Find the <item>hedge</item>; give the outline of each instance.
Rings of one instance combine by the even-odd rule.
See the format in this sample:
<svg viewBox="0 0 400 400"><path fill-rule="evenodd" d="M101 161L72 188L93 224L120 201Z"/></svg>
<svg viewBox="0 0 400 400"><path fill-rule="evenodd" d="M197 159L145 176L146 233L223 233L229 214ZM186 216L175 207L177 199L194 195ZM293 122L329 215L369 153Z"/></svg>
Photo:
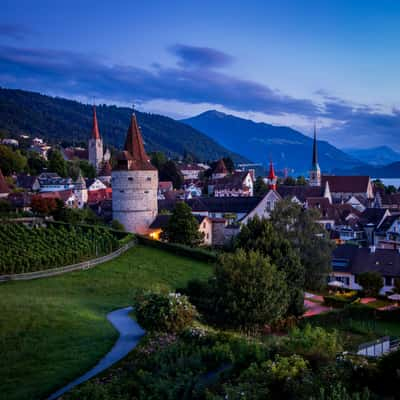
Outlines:
<svg viewBox="0 0 400 400"><path fill-rule="evenodd" d="M345 298L347 297L337 296L324 296L324 304L329 307L340 308L342 308L352 303L357 297L358 296L351 297Z"/></svg>
<svg viewBox="0 0 400 400"><path fill-rule="evenodd" d="M215 262L217 258L217 253L207 250L199 248L194 248L184 245L164 242L147 238L143 236L137 235L138 243L143 245L161 249L178 255L187 257L201 261L208 262Z"/></svg>

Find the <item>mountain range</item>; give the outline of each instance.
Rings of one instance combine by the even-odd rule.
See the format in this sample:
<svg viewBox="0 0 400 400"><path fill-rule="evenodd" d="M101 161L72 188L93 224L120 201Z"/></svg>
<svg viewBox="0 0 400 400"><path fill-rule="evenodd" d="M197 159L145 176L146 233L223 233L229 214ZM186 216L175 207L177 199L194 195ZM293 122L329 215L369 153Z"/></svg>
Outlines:
<svg viewBox="0 0 400 400"><path fill-rule="evenodd" d="M374 166L381 166L400 161L400 154L395 151L387 146L380 146L371 148L363 149L347 148L343 149L346 153L358 159L363 162L367 163Z"/></svg>
<svg viewBox="0 0 400 400"><path fill-rule="evenodd" d="M72 143L87 142L92 128L92 106L75 101L57 97L52 97L33 92L0 88L0 131L15 135L23 133L41 137L54 144L63 142ZM161 151L172 157L179 157L188 152L192 154L200 161L215 160L219 158L229 156L236 162L248 162L249 160L233 151L228 150L208 136L192 127L168 117L136 111L137 118L141 127L147 152ZM121 107L105 105L96 106L100 132L106 145L121 148L124 142L130 119L132 109Z"/></svg>
<svg viewBox="0 0 400 400"><path fill-rule="evenodd" d="M228 149L238 151L248 159L265 164L272 158L276 167L281 170L287 168L290 174L307 174L311 165L313 139L291 128L271 125L266 123L260 123L212 110L181 121L203 132ZM325 141L318 141L319 164L324 172L330 172L335 168L350 169L363 164L360 160L342 151Z"/></svg>

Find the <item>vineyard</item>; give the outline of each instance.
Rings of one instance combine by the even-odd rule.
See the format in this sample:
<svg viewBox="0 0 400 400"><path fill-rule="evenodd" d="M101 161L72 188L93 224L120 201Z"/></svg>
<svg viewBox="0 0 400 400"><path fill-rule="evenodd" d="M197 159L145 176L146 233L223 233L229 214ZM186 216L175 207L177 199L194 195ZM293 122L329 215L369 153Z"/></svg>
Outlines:
<svg viewBox="0 0 400 400"><path fill-rule="evenodd" d="M119 248L119 242L116 236L107 229L99 227L84 227L64 225L35 228L30 228L20 224L1 224L0 229L0 274L10 274L30 272L77 263L107 254Z"/></svg>

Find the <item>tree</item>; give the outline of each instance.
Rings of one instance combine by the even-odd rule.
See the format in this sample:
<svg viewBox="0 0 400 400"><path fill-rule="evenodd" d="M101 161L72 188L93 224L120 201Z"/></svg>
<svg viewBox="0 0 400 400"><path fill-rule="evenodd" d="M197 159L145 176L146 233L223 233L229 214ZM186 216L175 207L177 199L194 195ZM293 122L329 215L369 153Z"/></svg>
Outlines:
<svg viewBox="0 0 400 400"><path fill-rule="evenodd" d="M320 217L318 210L314 209L305 209L293 202L288 200L279 201L271 214L271 221L273 225L281 235L289 240L295 250L297 250L307 278L305 284L306 288L311 289L318 290L325 286L327 277L331 269L331 253L333 248L333 244L330 240L326 231L322 225L317 222Z"/></svg>
<svg viewBox="0 0 400 400"><path fill-rule="evenodd" d="M221 256L217 265L215 275L216 279L217 313L220 320L229 325L248 331L252 330L265 324L272 323L287 313L289 296L284 273L280 271L266 258L260 252L254 251L247 252L239 248L234 254L225 254Z"/></svg>
<svg viewBox="0 0 400 400"><path fill-rule="evenodd" d="M43 170L47 168L48 164L48 162L36 152L31 151L27 153L28 159L27 158L28 168L28 172L32 175L39 175Z"/></svg>
<svg viewBox="0 0 400 400"><path fill-rule="evenodd" d="M67 163L64 159L60 151L58 150L52 150L49 152L48 159L49 163L48 166L49 170L56 173L60 176L62 177L66 177L68 172L67 169Z"/></svg>
<svg viewBox="0 0 400 400"><path fill-rule="evenodd" d="M125 228L123 224L117 220L112 220L111 224L111 228L115 230L121 231L125 231Z"/></svg>
<svg viewBox="0 0 400 400"><path fill-rule="evenodd" d="M204 234L199 231L199 226L198 222L192 213L190 208L185 202L179 202L178 201L165 229L162 234L163 239L173 243L177 243L192 246L197 246L202 243Z"/></svg>
<svg viewBox="0 0 400 400"><path fill-rule="evenodd" d="M167 162L167 159L164 153L162 152L157 151L157 152L150 153L151 162L154 167L156 167L160 172L161 167Z"/></svg>
<svg viewBox="0 0 400 400"><path fill-rule="evenodd" d="M31 208L34 213L42 214L44 215L48 215L56 211L57 207L57 204L56 199L52 198L44 198L38 195L34 195L36 196L32 196L31 203Z"/></svg>
<svg viewBox="0 0 400 400"><path fill-rule="evenodd" d="M83 176L89 179L94 179L96 176L96 171L95 167L86 160L79 160L79 168Z"/></svg>
<svg viewBox="0 0 400 400"><path fill-rule="evenodd" d="M386 194L392 194L397 192L397 190L395 186L393 185L389 185L385 187L385 190Z"/></svg>
<svg viewBox="0 0 400 400"><path fill-rule="evenodd" d="M295 186L296 185L296 181L293 177L289 176L287 177L286 177L283 183L285 185L291 186Z"/></svg>
<svg viewBox="0 0 400 400"><path fill-rule="evenodd" d="M5 145L0 145L0 168L4 175L10 175L15 172L16 173L23 172L27 165L27 159L23 156L19 150L14 151L9 147Z"/></svg>
<svg viewBox="0 0 400 400"><path fill-rule="evenodd" d="M298 185L303 186L307 184L307 182L304 176L298 176L296 180L296 185Z"/></svg>
<svg viewBox="0 0 400 400"><path fill-rule="evenodd" d="M366 272L359 274L357 278L357 282L362 286L364 293L367 297L374 297L378 296L380 291L383 286L383 280L380 274L374 271L369 271L371 272Z"/></svg>
<svg viewBox="0 0 400 400"><path fill-rule="evenodd" d="M175 162L171 160L164 162L159 171L160 179L162 181L172 181L175 189L180 189L184 183L184 179L182 174L181 173L178 169Z"/></svg>
<svg viewBox="0 0 400 400"><path fill-rule="evenodd" d="M254 196L264 196L268 191L268 187L264 180L260 175L259 177L257 177L255 182L254 185Z"/></svg>
<svg viewBox="0 0 400 400"><path fill-rule="evenodd" d="M226 167L230 174L231 173L235 170L233 169L235 169L233 160L229 157L223 157L222 159L224 162Z"/></svg>
<svg viewBox="0 0 400 400"><path fill-rule="evenodd" d="M302 315L304 308L305 269L296 250L293 247L289 240L284 237L281 233L277 231L269 220L256 216L249 220L247 224L243 226L235 241L235 247L244 249L245 251L255 250L259 251L262 255L269 258L270 262L276 266L278 270L283 272L288 286L289 300L289 306L288 313L294 315Z"/></svg>

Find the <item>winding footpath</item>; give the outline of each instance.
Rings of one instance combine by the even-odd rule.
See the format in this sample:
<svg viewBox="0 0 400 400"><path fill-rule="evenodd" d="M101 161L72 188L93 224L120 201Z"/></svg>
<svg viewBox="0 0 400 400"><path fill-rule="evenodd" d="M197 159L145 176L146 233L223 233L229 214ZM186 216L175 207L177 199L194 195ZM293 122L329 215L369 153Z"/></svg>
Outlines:
<svg viewBox="0 0 400 400"><path fill-rule="evenodd" d="M56 399L76 386L90 379L125 357L130 351L134 349L145 332L128 314L134 309L131 306L108 313L107 318L116 329L120 335L110 352L109 352L101 359L97 365L80 377L71 382L51 395L47 400L54 400Z"/></svg>

